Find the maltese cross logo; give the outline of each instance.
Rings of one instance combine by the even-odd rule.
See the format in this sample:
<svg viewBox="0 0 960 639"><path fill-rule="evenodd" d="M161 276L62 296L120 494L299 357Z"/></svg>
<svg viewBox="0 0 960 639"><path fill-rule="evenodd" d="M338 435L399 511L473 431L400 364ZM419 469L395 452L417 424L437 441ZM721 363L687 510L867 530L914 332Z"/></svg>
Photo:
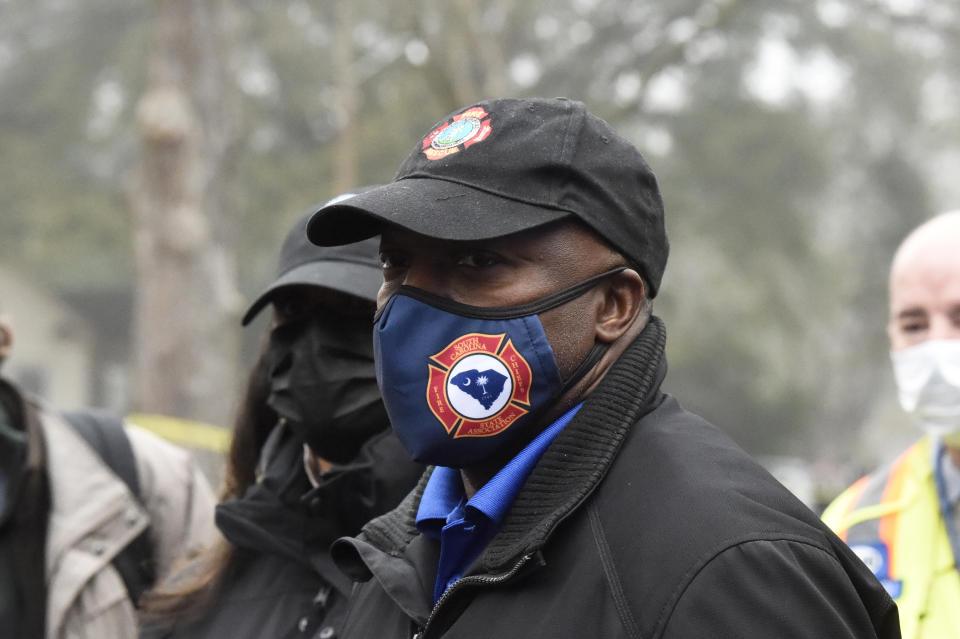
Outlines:
<svg viewBox="0 0 960 639"><path fill-rule="evenodd" d="M531 367L515 348L506 334L494 335L471 333L458 338L428 360L429 380L427 388L427 402L432 413L443 425L447 433L455 438L468 437L486 437L496 435L507 429L520 417L530 411Z"/></svg>

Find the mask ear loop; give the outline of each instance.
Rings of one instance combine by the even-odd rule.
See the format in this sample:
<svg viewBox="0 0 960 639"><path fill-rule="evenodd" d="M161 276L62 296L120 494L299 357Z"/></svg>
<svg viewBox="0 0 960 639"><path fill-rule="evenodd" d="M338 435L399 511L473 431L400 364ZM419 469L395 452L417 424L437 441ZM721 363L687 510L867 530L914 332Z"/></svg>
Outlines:
<svg viewBox="0 0 960 639"><path fill-rule="evenodd" d="M601 342L596 342L591 349L570 376L563 384L558 394L559 397L564 394L585 376L599 361L609 348L609 345Z"/></svg>
<svg viewBox="0 0 960 639"><path fill-rule="evenodd" d="M568 379L564 381L558 395L561 396L567 392L589 372L599 361L608 350L611 345L600 342L596 342L578 366L571 374ZM594 284L601 279L607 276L619 273L630 268L626 266L621 266L596 276L587 281Z"/></svg>
<svg viewBox="0 0 960 639"><path fill-rule="evenodd" d="M590 290L600 281L630 268L629 266L621 265L595 275L566 289L536 300L522 304L504 307L481 307L469 305L454 301L439 295L406 285L400 287L394 296L401 294L434 307L463 317L488 320L505 320L539 314L567 303L583 295ZM375 319L378 321L386 304L378 311Z"/></svg>

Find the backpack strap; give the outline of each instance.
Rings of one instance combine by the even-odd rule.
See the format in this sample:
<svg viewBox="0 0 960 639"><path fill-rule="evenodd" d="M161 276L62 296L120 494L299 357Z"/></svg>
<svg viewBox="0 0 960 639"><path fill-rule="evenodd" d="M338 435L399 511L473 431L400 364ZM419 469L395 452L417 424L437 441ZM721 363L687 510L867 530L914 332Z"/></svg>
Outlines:
<svg viewBox="0 0 960 639"><path fill-rule="evenodd" d="M135 456L121 418L102 411L79 410L63 412L62 416L98 455L116 476L123 481L142 506L144 502L140 489ZM113 558L112 563L122 578L131 602L136 606L141 595L155 583L153 549L147 527Z"/></svg>

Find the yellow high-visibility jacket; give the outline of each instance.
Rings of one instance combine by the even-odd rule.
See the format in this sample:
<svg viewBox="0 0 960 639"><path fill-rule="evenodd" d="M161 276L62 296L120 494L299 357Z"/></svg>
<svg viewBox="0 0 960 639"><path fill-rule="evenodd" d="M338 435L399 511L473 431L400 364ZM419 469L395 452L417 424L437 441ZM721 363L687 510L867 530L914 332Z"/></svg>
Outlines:
<svg viewBox="0 0 960 639"><path fill-rule="evenodd" d="M910 447L891 463L858 481L839 496L823 513L823 519L854 551L874 573L897 603L903 639L941 639L960 636L960 578L940 509L934 475L931 439L925 437Z"/></svg>

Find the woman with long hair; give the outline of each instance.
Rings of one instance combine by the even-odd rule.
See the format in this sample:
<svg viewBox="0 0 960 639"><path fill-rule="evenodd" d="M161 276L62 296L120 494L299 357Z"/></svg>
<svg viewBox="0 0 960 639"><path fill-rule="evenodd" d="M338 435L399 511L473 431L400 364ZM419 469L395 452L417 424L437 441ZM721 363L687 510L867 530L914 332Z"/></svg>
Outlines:
<svg viewBox="0 0 960 639"><path fill-rule="evenodd" d="M244 315L244 326L268 304L273 310L273 320L256 363L252 367L236 420L216 522L222 537L217 544L151 592L142 600L143 639L246 638L336 637L351 584L334 566L327 551L332 540L357 533L364 522L396 505L413 486L424 469L413 462L391 432L376 384L370 330L381 276L375 238L346 247L320 248L306 240L306 215L293 226L283 244L276 278Z"/></svg>

